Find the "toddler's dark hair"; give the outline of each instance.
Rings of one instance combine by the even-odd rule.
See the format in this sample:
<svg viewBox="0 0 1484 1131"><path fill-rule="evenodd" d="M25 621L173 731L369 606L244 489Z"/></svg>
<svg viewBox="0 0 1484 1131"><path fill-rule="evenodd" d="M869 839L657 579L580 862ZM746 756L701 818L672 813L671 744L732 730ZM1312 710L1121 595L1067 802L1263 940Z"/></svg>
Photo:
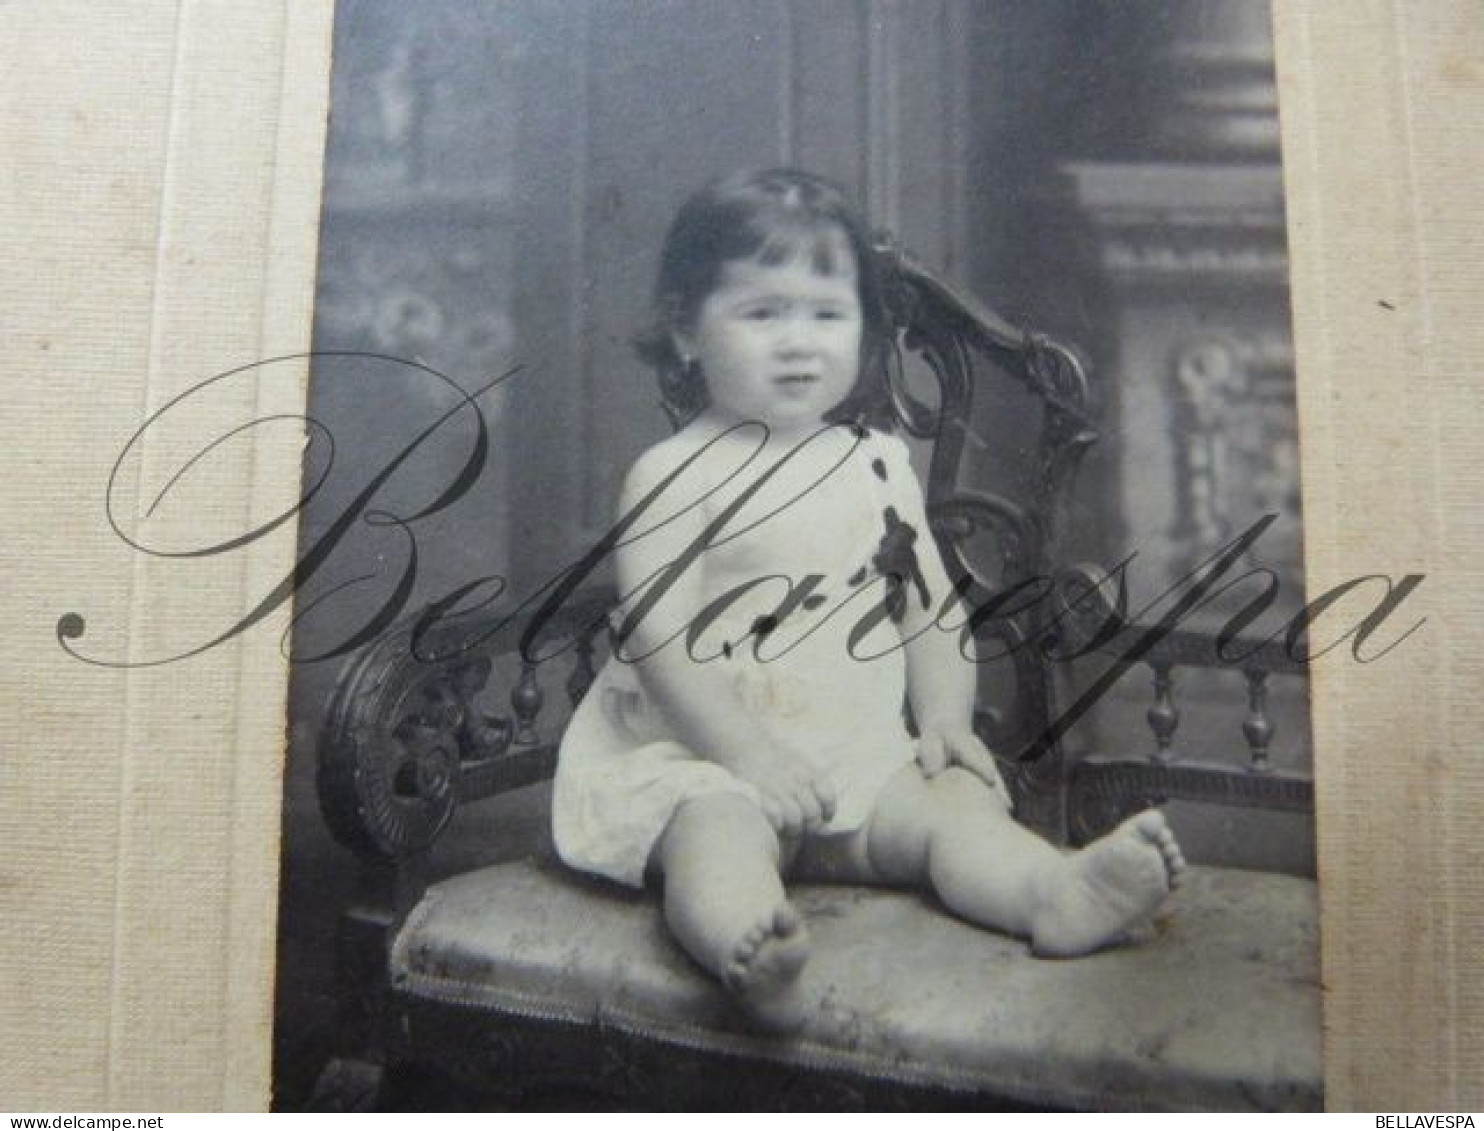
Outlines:
<svg viewBox="0 0 1484 1131"><path fill-rule="evenodd" d="M677 427L706 407L708 400L703 378L696 364L686 365L675 349L674 332L691 326L706 298L717 288L726 262L756 258L765 264L777 264L806 251L818 271L828 274L838 269L839 245L833 234L843 232L855 259L863 320L862 375L855 394L833 412L832 418L849 419L859 415L855 404L879 367L889 329L878 264L866 226L843 192L829 180L792 168L741 172L708 184L684 202L668 232L660 255L653 324L634 342L640 357L657 371L664 409Z"/></svg>

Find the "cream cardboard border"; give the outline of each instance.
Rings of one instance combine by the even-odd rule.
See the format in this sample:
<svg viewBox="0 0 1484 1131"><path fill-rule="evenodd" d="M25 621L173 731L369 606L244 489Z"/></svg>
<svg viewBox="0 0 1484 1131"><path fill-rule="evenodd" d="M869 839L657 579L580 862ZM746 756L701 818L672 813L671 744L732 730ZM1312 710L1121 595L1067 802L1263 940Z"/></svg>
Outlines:
<svg viewBox="0 0 1484 1131"><path fill-rule="evenodd" d="M327 89L331 4L210 2L98 5L80 2L0 4L2 282L0 360L5 369L3 683L7 727L0 750L0 1105L17 1110L262 1109L267 1103L286 668L278 649L288 612L189 663L128 670L92 669L64 655L53 634L59 615L76 610L88 618L87 648L139 659L170 653L175 642L208 640L258 601L293 561L293 524L239 552L192 565L134 554L107 529L101 501L114 459L148 413L227 365L308 349ZM164 541L199 541L199 530L245 530L288 507L297 496L300 442L291 427L248 435L204 463L190 493L206 506L140 522L163 478L194 454L202 436L153 435L119 484L122 526ZM274 381L242 382L215 406L218 423L303 411L304 365L281 367Z"/></svg>
<svg viewBox="0 0 1484 1131"><path fill-rule="evenodd" d="M1484 1108L1484 857L1472 837L1484 816L1484 760L1479 749L1484 641L1480 580L1484 527L1474 485L1480 480L1481 366L1480 280L1484 272L1484 9L1469 1L1347 0L1344 4L1279 0L1275 15L1291 240L1309 593L1370 572L1428 574L1404 625L1426 615L1422 632L1379 663L1321 662L1313 671L1325 1001L1327 1103L1333 1110Z"/></svg>
<svg viewBox="0 0 1484 1131"><path fill-rule="evenodd" d="M115 456L143 417L229 360L252 360L307 348L329 48L330 3L159 2L116 7L71 2L0 5L0 201L0 360L6 379L1 699L8 723L0 752L0 1097L14 1109L251 1109L266 1106L285 670L277 649L286 614L187 664L119 671L84 668L58 649L53 630L61 612L87 610L94 643L143 657L232 623L290 564L294 545L287 529L197 574L129 551L106 529L100 501ZM1292 234L1311 592L1364 572L1427 572L1415 609L1430 619L1422 633L1381 664L1326 663L1316 674L1330 1106L1398 1110L1484 1106L1483 858L1468 836L1484 819L1484 765L1472 741L1481 731L1480 512L1469 489L1480 476L1479 287L1484 241L1479 195L1484 137L1484 14L1473 1L1278 0L1276 22ZM214 520L267 518L294 499L299 447L281 430L226 452L209 470ZM150 483L192 453L162 437L122 483L123 514L146 510ZM301 410L303 367L286 383L264 384L241 418Z"/></svg>

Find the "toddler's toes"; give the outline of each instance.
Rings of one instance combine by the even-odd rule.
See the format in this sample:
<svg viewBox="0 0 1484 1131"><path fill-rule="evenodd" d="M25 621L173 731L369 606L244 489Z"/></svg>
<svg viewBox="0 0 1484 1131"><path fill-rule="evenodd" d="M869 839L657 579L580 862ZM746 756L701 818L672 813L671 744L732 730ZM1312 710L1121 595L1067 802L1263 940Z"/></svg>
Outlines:
<svg viewBox="0 0 1484 1131"><path fill-rule="evenodd" d="M780 906L775 913L773 923L773 933L782 938L788 938L797 933L803 926L803 920L800 914L792 905L785 903Z"/></svg>
<svg viewBox="0 0 1484 1131"><path fill-rule="evenodd" d="M1180 886L1185 874L1187 866L1182 851L1172 830L1166 825L1155 835L1154 842L1160 853L1164 863L1169 885L1172 890Z"/></svg>
<svg viewBox="0 0 1484 1131"><path fill-rule="evenodd" d="M762 942L767 932L767 926L759 924L752 927L739 938L734 948L733 955L733 962L744 967L756 953Z"/></svg>
<svg viewBox="0 0 1484 1131"><path fill-rule="evenodd" d="M803 919L794 908L784 903L743 933L734 947L722 973L722 980L754 1022L771 1032L788 1032L803 1022L803 1000L799 991L799 977L808 956L808 936Z"/></svg>
<svg viewBox="0 0 1484 1131"><path fill-rule="evenodd" d="M1167 866L1170 878L1170 885L1172 890L1181 886L1187 876L1188 866L1177 845L1173 857L1167 858Z"/></svg>
<svg viewBox="0 0 1484 1131"><path fill-rule="evenodd" d="M734 994L738 992L746 985L747 967L741 960L734 958L725 968L721 976L721 980L726 989Z"/></svg>
<svg viewBox="0 0 1484 1131"><path fill-rule="evenodd" d="M1149 842L1158 844L1163 837L1172 835L1166 820L1162 813L1154 809L1147 809L1132 818L1132 825L1139 835Z"/></svg>

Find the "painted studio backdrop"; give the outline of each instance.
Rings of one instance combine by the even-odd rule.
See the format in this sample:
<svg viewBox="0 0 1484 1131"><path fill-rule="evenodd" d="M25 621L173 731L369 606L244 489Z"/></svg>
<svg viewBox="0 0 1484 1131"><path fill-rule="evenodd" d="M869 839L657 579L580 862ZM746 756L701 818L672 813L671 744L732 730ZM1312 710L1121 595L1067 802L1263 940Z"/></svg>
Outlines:
<svg viewBox="0 0 1484 1131"><path fill-rule="evenodd" d="M744 166L799 165L837 180L899 244L1016 323L1070 343L1095 376L1102 400L1101 436L1079 479L1069 550L1105 564L1137 552L1129 574L1136 595L1157 595L1262 515L1277 514L1253 557L1281 577L1280 609L1303 604L1297 433L1271 35L1266 5L1248 0L1109 4L1087 0L833 0L676 3L540 0L486 5L362 0L338 12L314 347L416 359L472 389L519 366L520 371L481 401L490 424L490 463L460 502L421 524L414 606L495 573L523 593L575 558L611 523L618 486L632 459L668 431L652 378L629 344L645 322L660 239L680 200L708 179ZM286 807L276 1071L278 1106L302 1107L339 1037L334 914L353 894L355 861L331 841L315 805L314 751L340 660L296 666ZM329 357L316 363L311 410L335 435L337 467L305 516L304 544L323 533L365 482L345 466L383 467L417 426L454 405L446 386ZM1312 823L1306 816L1174 803L1168 811L1193 861L1313 876ZM546 845L545 786L536 786L459 816L438 864L450 872ZM1174 748L1224 727L1220 749L1242 756L1242 679L1194 672L1180 676ZM1153 749L1150 672L1134 669L1074 735L1083 748ZM1023 473L1023 406L984 401L976 407L973 475L986 483ZM332 646L387 593L363 583L303 613L294 647L305 657ZM1283 772L1308 772L1307 702L1301 683L1271 688L1272 764ZM300 597L300 608L402 550L395 531L358 529ZM470 432L451 429L449 443L420 451L393 489L408 507L445 485L467 455Z"/></svg>

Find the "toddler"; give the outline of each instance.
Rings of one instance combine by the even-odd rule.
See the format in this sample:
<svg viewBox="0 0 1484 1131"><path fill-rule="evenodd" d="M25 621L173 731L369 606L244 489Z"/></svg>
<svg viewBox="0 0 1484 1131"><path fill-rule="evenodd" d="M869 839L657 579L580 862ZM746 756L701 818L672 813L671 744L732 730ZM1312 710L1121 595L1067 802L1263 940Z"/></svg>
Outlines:
<svg viewBox="0 0 1484 1131"><path fill-rule="evenodd" d="M568 865L638 887L648 875L662 883L665 921L682 947L765 1026L786 1031L803 1020L799 977L810 953L807 928L788 900L784 878L928 887L949 911L975 924L1027 938L1040 956L1078 956L1115 942L1154 911L1182 875L1184 860L1161 814L1146 811L1080 853L1066 854L1015 823L994 759L971 729L976 674L954 634L935 623L953 608L952 588L929 532L922 495L901 440L860 423L860 382L889 345L880 285L865 228L836 187L810 174L779 170L730 177L701 190L682 207L663 246L657 290L658 324L640 348L659 373L664 403L680 429L639 457L623 485L621 513L635 516L615 554L620 592L619 648L600 673L565 734L554 785L555 846ZM920 737L908 734L904 702Z"/></svg>

